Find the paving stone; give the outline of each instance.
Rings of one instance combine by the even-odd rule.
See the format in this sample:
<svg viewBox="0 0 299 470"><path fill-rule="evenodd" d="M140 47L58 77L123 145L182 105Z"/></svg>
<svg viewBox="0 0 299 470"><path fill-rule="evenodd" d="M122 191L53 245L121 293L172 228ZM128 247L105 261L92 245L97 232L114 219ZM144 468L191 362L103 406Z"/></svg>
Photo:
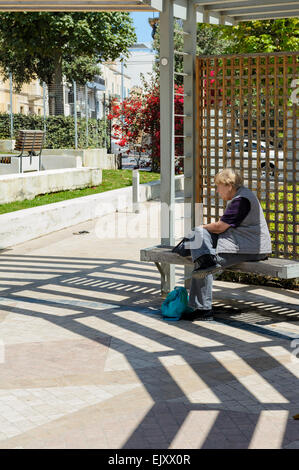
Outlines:
<svg viewBox="0 0 299 470"><path fill-rule="evenodd" d="M288 371L280 354L271 359L262 348L271 346L283 347L290 352L290 340L268 334L261 326L273 327L281 323L294 328L299 319L294 290L290 294L284 290L233 284L215 281L215 302L238 306L238 313L225 314L225 326L220 317L214 323L163 322L159 313L161 299L158 292L159 276L154 266L139 261L139 250L156 242L143 239L129 240L124 237L115 241L112 253L110 240L98 240L94 231L95 220L15 246L7 253L1 253L1 261L20 262L27 268L69 265L73 272L62 272L51 279L37 274L30 276L27 271L14 276L17 280L25 275L27 285L13 284L0 301L0 309L9 307L9 314L1 318L1 333L6 342L6 362L1 365L0 392L0 448L104 448L157 449L180 448L227 449L248 448L258 425L262 411L273 412L263 419L264 432L270 435L273 426L284 429L279 448L298 448L299 437L298 424L291 417L299 412L297 371ZM212 353L233 351L237 358L234 376ZM221 403L210 403L210 393L205 393L194 382L196 376L205 383L208 391L215 395ZM277 404L267 388L267 383L289 401ZM293 303L291 315L273 313L275 307L290 309L288 303L291 298ZM88 244L72 234L84 229L90 232ZM162 360L166 358L176 369L175 375L164 367ZM261 403L254 394L254 390L268 399ZM240 358L253 370L245 373ZM276 411L289 412L289 416L277 417ZM158 207L158 202L145 203L145 207ZM153 288L153 294L142 291L143 287ZM191 400L200 392L200 403ZM261 436L255 446L262 446L264 441ZM88 280L98 283L84 284ZM245 376L246 386L241 383Z"/></svg>

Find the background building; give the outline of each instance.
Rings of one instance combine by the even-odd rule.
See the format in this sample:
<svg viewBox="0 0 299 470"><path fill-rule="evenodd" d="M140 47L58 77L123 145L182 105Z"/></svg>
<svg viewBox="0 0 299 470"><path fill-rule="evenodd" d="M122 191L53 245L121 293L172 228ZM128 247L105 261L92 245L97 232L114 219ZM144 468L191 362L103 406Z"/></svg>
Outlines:
<svg viewBox="0 0 299 470"><path fill-rule="evenodd" d="M95 76L93 81L86 84L86 86L77 84L76 103L78 117L85 117L87 112L89 118L102 119L107 113L110 100L114 97L121 98L122 78L122 71L115 62L107 63L101 65L101 76ZM47 87L43 88L38 80L34 80L28 84L24 84L19 93L12 91L12 113L44 115L44 101L46 108L46 115L49 115L49 94L59 93L61 100L61 106L65 116L74 115L74 95L73 84L68 83L64 80L62 86L57 90L51 88L50 93ZM0 75L0 113L6 113L10 112L10 81L2 79ZM123 81L124 97L128 96L131 89L131 78L123 71ZM45 97L42 96L45 91Z"/></svg>
<svg viewBox="0 0 299 470"><path fill-rule="evenodd" d="M18 93L13 92L12 99L12 112L14 113L43 115L44 111L43 98L43 88L40 84L39 80L35 80L28 84L23 85L20 92ZM0 76L0 113L6 113L10 112L10 84L9 80L4 80L4 78Z"/></svg>
<svg viewBox="0 0 299 470"><path fill-rule="evenodd" d="M138 87L138 88L142 86L141 74L143 74L146 81L149 81L150 75L153 71L153 66L155 62L155 53L151 47L151 43L139 43L128 49L130 52L130 57L125 60L125 64L124 68L125 72L131 79L131 88ZM120 68L120 60L117 61L118 71Z"/></svg>

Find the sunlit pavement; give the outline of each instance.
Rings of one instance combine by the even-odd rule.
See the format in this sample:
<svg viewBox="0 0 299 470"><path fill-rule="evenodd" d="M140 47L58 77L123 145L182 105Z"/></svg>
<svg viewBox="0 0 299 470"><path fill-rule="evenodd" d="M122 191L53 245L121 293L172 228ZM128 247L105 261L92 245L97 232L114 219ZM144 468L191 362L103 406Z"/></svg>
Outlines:
<svg viewBox="0 0 299 470"><path fill-rule="evenodd" d="M299 422L292 417L299 412L298 385L299 361L296 357L296 349L299 345L299 325L298 292L215 281L214 302L218 312L212 322L164 322L160 314L159 274L154 265L139 261L139 249L159 243L158 218L148 216L157 213L159 204L155 201L141 205L141 214L121 213L106 216L97 221L90 221L17 246L1 252L0 281L0 448L149 448L216 449L299 448ZM118 238L108 237L106 227L112 225ZM179 285L182 277L182 268L177 268Z"/></svg>

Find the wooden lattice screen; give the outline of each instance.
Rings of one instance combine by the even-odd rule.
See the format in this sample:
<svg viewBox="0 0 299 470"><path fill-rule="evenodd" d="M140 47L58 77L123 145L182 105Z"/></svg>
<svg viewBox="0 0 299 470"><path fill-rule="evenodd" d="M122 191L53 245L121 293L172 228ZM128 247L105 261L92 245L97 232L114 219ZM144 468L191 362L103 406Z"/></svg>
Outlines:
<svg viewBox="0 0 299 470"><path fill-rule="evenodd" d="M262 205L273 242L273 256L298 259L299 233L299 214L298 210L299 192L299 152L298 145L299 123L298 109L299 93L299 53L273 53L263 54L224 56L207 56L197 58L196 74L197 100L197 145L195 197L196 202L203 203L204 220L208 223L219 218L223 212L225 203L215 194L214 177L220 169L229 167L239 170L244 178L245 185L255 192Z"/></svg>

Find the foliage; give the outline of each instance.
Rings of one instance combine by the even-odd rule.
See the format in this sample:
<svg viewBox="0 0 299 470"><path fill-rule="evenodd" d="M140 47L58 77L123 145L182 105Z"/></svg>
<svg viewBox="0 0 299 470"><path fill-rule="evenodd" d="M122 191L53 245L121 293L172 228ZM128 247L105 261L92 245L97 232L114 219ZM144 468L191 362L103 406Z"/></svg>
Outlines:
<svg viewBox="0 0 299 470"><path fill-rule="evenodd" d="M230 40L231 44L226 48L226 52L231 53L254 53L286 51L294 51L299 50L299 18L289 18L287 19L277 19L242 22L235 26L222 26L223 35L226 40Z"/></svg>
<svg viewBox="0 0 299 470"><path fill-rule="evenodd" d="M197 40L196 55L219 55L224 53L226 49L232 45L232 41L229 36L225 37L221 26L198 23L197 28ZM159 61L158 63L160 47L160 30L158 25L155 35L153 46L157 53L156 58L157 60L153 69L156 74L159 75ZM174 50L179 51L183 51L183 46L184 40L182 35L178 33L174 33ZM183 56L175 54L175 61L174 68L176 72L183 73ZM183 77L179 76L176 76L174 81L178 84L183 84ZM183 31L182 28L178 22L175 29Z"/></svg>
<svg viewBox="0 0 299 470"><path fill-rule="evenodd" d="M143 111L145 107L145 97L140 91L133 91L129 98L125 99L122 104L116 98L112 100L109 114L108 115L108 119L112 121L113 119L113 133L112 138L117 139L117 144L121 147L129 147L127 153L129 154L132 148L140 141L142 133L144 132L145 122L145 116ZM141 149L140 156L142 151L146 149Z"/></svg>
<svg viewBox="0 0 299 470"><path fill-rule="evenodd" d="M292 253L295 252L298 259L299 251L298 243L299 239L299 235L294 236L294 232L297 227L296 223L298 219L296 211L299 201L299 183L295 187L289 183L284 190L283 186L279 186L278 197L278 204L275 203L276 197L274 192L269 194L269 220L270 218L269 228L271 232L271 236L273 243L276 240L275 233L278 228L277 239L279 243L278 248L279 253L285 257L293 258ZM268 209L265 201L261 201L261 205L264 210ZM288 257L285 253L289 253Z"/></svg>
<svg viewBox="0 0 299 470"><path fill-rule="evenodd" d="M211 25L200 23L197 26L197 40L196 55L220 55L232 53L249 53L287 51L294 51L299 50L299 18L289 18L287 19L277 19L242 22L235 26ZM160 33L158 24L155 36L153 46L157 53L157 61L154 67L155 74L159 75L159 67ZM178 51L183 51L183 35L174 33L174 49ZM175 72L183 72L183 61L182 56L175 55ZM180 76L175 77L176 83L181 84L183 80ZM183 30L179 23L175 26L177 30Z"/></svg>
<svg viewBox="0 0 299 470"><path fill-rule="evenodd" d="M150 136L150 142L145 146L145 150L150 151L153 171L160 171L160 102L159 85L153 80L150 84L144 83L144 89L140 92L132 93L129 98L125 99L122 105L116 101L113 102L111 112L107 118L113 121L113 136L121 147L129 146L136 144L137 140L141 133ZM184 101L182 96L175 96L174 102L175 110L175 114L183 115L183 103ZM183 135L183 117L175 117L175 135ZM175 138L175 156L183 156L183 138ZM180 158L176 158L175 165L176 174L183 173L183 160ZM183 87L175 84L175 93L183 94Z"/></svg>
<svg viewBox="0 0 299 470"><path fill-rule="evenodd" d="M37 78L49 84L53 79L57 69L61 68L69 82L75 77L80 84L93 79L95 72L99 73L99 69L94 66L99 62L116 59L122 54L128 56L128 49L136 40L133 23L128 13L114 12L54 12L0 12L0 66L5 79L12 72L14 82L19 89L22 84Z"/></svg>
<svg viewBox="0 0 299 470"><path fill-rule="evenodd" d="M44 147L50 149L57 148L74 148L74 118L71 116L48 116L46 119L46 139ZM83 148L87 147L92 148L101 148L106 146L106 122L103 120L89 119L88 124L89 128L88 139L88 146L86 140L86 120L82 118L77 118L78 132L78 147ZM20 129L44 129L44 117L32 114L27 115L19 114L14 114L13 119L14 133L14 137L16 137ZM10 114L0 114L0 139L10 139Z"/></svg>

